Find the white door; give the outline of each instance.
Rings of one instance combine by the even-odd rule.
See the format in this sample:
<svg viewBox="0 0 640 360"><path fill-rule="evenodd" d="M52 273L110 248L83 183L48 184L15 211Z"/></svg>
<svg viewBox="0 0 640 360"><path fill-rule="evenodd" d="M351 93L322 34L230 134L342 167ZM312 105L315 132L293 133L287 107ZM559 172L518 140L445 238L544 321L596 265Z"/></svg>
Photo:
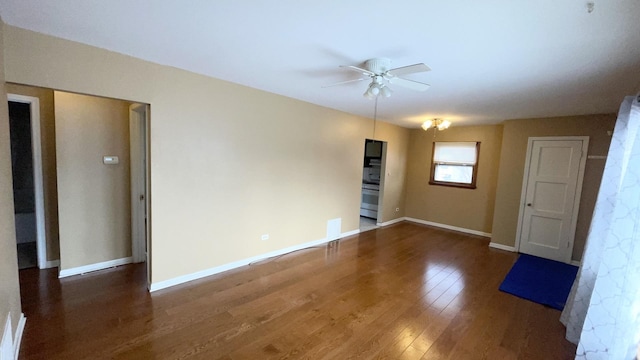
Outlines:
<svg viewBox="0 0 640 360"><path fill-rule="evenodd" d="M530 138L523 184L523 195L521 201L519 228L519 252L567 263L571 261L580 194L588 144L588 137Z"/></svg>

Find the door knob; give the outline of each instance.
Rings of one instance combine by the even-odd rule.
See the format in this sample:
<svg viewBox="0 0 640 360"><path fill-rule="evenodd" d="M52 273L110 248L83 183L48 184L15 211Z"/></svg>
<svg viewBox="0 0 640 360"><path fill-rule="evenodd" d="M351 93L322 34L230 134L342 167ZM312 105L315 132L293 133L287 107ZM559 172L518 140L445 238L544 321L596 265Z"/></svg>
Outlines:
<svg viewBox="0 0 640 360"><path fill-rule="evenodd" d="M527 203L527 206L531 207L533 205L531 203Z"/></svg>

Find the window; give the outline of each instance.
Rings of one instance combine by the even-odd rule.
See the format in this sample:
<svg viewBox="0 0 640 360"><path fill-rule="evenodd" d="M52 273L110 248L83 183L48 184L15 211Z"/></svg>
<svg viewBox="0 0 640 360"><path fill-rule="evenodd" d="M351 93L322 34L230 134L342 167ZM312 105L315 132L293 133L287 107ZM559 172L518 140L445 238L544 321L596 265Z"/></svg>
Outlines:
<svg viewBox="0 0 640 360"><path fill-rule="evenodd" d="M480 142L433 142L433 155L431 169L431 174L429 183L432 185L439 185L469 188L476 189L477 166L479 154Z"/></svg>

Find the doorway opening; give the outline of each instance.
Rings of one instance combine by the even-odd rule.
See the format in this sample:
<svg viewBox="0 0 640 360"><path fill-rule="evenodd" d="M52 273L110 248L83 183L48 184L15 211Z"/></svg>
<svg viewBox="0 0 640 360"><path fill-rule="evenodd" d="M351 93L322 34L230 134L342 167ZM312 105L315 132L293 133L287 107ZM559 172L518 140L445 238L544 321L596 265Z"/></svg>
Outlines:
<svg viewBox="0 0 640 360"><path fill-rule="evenodd" d="M151 284L149 256L149 231L148 210L150 206L148 192L149 185L148 164L149 149L148 144L149 112L149 105L136 103L129 106L129 129L130 151L131 203L131 229L132 261L136 263L146 262L147 268L147 287Z"/></svg>
<svg viewBox="0 0 640 360"><path fill-rule="evenodd" d="M380 220L382 217L382 198L384 182L384 173L386 154L386 142L369 139L365 139L361 194L360 215L360 232L364 232L379 227Z"/></svg>
<svg viewBox="0 0 640 360"><path fill-rule="evenodd" d="M8 101L10 124L10 135L15 221L18 264L20 269L35 267L42 269L47 268L47 260L43 187L40 129L39 99L34 97L8 94Z"/></svg>
<svg viewBox="0 0 640 360"><path fill-rule="evenodd" d="M144 270L148 288L150 277L150 198L148 190L150 186L149 165L149 105L131 101L77 94L18 84L7 84L10 118L12 166L16 219L16 244L20 267L20 276L34 276L51 282L51 287L59 286L57 278L78 275L131 263L146 263L135 267ZM92 251L74 251L80 248L86 248Z"/></svg>

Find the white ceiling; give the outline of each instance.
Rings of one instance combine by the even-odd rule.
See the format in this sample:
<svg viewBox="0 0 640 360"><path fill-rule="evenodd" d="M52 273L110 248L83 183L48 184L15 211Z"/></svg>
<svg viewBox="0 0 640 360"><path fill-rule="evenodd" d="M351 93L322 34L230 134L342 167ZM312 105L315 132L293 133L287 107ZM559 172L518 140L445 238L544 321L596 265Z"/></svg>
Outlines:
<svg viewBox="0 0 640 360"><path fill-rule="evenodd" d="M361 65L367 58L390 57L395 67L424 62L432 68L432 72L410 75L412 79L429 83L433 86L427 92L416 92L393 85L393 97L380 99L378 118L404 126L417 127L426 118L441 117L453 120L454 125L487 124L509 119L616 112L623 96L634 94L640 87L640 0L595 0L594 12L588 13L585 0L392 1L208 0L177 1L173 0L136 1L126 0L1 0L0 14L7 24L96 46L154 62L184 69L366 117L373 117L374 102L361 96L367 86L366 82L326 88L322 85L358 78L358 73L340 69L338 65Z"/></svg>

